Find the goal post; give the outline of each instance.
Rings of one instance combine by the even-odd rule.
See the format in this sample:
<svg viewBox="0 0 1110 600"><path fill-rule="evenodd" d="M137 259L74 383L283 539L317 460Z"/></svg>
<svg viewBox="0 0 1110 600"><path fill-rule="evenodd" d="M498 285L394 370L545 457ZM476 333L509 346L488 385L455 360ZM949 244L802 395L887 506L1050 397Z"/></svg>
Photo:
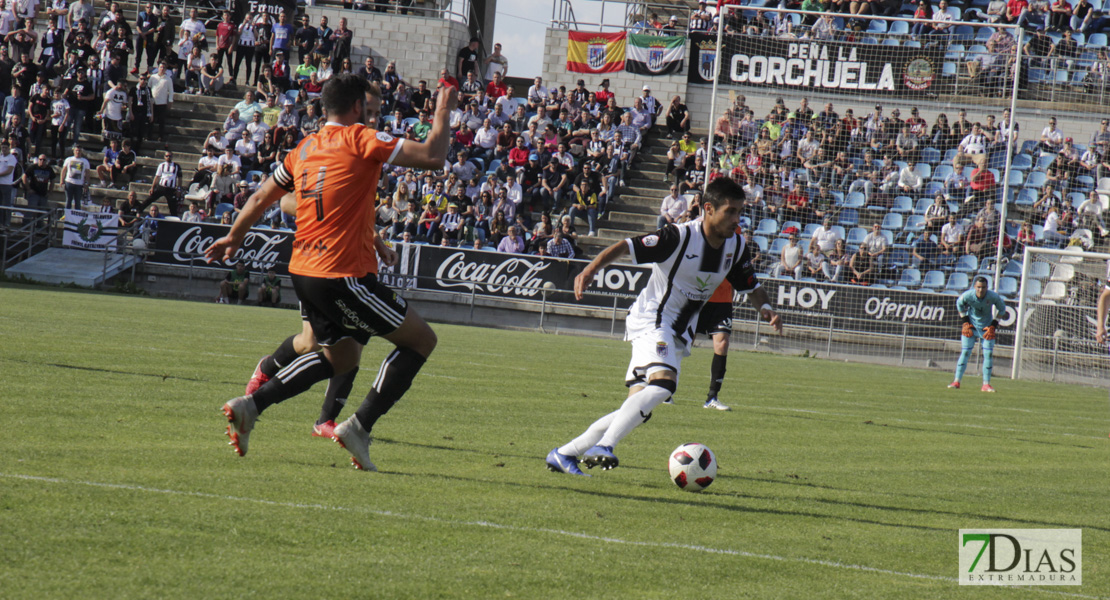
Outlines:
<svg viewBox="0 0 1110 600"><path fill-rule="evenodd" d="M1017 317L1012 368L1012 378L1058 381L1102 386L1110 375L1110 365L1106 346L1098 343L1095 334L1098 297L1106 283L1110 254L1085 252L1079 248L1053 249L1030 247L1025 250L1021 267L1021 286Z"/></svg>

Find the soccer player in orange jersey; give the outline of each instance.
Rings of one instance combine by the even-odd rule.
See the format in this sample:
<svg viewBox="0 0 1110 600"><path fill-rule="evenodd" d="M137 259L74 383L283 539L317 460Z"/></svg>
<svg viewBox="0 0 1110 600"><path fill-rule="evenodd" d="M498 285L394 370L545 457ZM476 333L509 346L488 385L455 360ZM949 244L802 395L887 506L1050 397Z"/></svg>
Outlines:
<svg viewBox="0 0 1110 600"><path fill-rule="evenodd" d="M372 336L383 337L397 347L384 360L370 392L356 413L335 428L333 438L348 450L357 469L376 470L368 455L371 428L409 388L414 378L437 344L434 331L400 296L377 281L377 255L388 265L396 264L397 254L373 234L376 190L384 163L423 169L442 169L450 140L449 115L458 102L455 88L443 88L439 95L432 129L424 143L400 139L365 126L376 122L381 100L379 88L360 77L348 74L334 77L325 85L321 97L327 123L320 131L305 138L249 200L228 235L215 242L206 254L209 259L232 259L249 229L286 192L295 192L297 230L289 269L304 321L302 332L286 340L256 371L273 373L254 392L229 401L221 408L229 421L228 436L240 457L247 453L249 436L261 411L308 389L315 383L352 370L359 365L362 349Z"/></svg>

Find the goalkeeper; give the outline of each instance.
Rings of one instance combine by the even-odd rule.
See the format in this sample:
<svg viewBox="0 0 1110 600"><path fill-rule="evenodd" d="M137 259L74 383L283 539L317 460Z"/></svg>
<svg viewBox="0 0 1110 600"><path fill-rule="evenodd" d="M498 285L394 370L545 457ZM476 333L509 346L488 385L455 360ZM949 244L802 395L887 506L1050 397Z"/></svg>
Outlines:
<svg viewBox="0 0 1110 600"><path fill-rule="evenodd" d="M979 276L974 279L973 289L964 292L957 301L957 307L962 319L962 326L961 354L958 361L954 381L947 387L958 389L977 338L982 338L983 365L982 372L983 383L981 392L996 392L990 384L991 372L993 365L993 351L995 343L998 321L991 309L995 307L998 315L1003 315L1007 307L1000 295L987 289L987 281L985 277Z"/></svg>

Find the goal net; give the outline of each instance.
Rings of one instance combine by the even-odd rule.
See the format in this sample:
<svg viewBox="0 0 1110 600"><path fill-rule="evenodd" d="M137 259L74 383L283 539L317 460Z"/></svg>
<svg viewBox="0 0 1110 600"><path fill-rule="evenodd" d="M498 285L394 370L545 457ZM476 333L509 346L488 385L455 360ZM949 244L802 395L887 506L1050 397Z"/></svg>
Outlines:
<svg viewBox="0 0 1110 600"><path fill-rule="evenodd" d="M952 18L865 17L752 6L724 6L714 31L691 35L690 82L711 85L708 149L705 180L730 176L746 187L748 202L743 217L761 254L760 270L777 308L787 315L797 347L824 354L951 369L958 354L956 298L981 274L1013 303L1007 321L1016 314L1017 279L1000 273L1011 249L1006 244L1007 222L1014 218L1012 200L1021 188L1010 165L1021 149L1021 137L1010 133L1003 111L1015 104L1024 32L1013 26L963 23L958 9L950 8ZM964 236L952 235L946 248L943 227L951 213ZM1008 348L999 348L996 372L1008 367ZM782 265L784 247L799 263ZM960 144L972 132L981 132L972 145ZM1012 343L1009 329L1000 338L1000 347ZM737 328L744 326L743 309L738 309ZM867 256L853 259L862 246Z"/></svg>
<svg viewBox="0 0 1110 600"><path fill-rule="evenodd" d="M1110 361L1107 356L1107 347L1096 342L1096 312L1098 297L1106 283L1110 254L1083 252L1078 248L1060 249L1028 248L1020 267L1023 301L1019 304L1012 374L1014 378L1103 385L1110 374Z"/></svg>

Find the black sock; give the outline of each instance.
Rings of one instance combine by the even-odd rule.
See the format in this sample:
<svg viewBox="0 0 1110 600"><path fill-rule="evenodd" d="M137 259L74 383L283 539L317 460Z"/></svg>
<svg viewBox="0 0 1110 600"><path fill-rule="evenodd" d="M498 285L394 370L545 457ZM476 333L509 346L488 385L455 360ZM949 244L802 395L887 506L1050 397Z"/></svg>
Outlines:
<svg viewBox="0 0 1110 600"><path fill-rule="evenodd" d="M707 400L717 397L722 385L726 371L727 355L722 355L714 354L711 365L711 380Z"/></svg>
<svg viewBox="0 0 1110 600"><path fill-rule="evenodd" d="M278 371L289 364L298 357L294 347L293 341L296 336L290 336L269 356L263 359L260 368L261 372L269 378L273 378Z"/></svg>
<svg viewBox="0 0 1110 600"><path fill-rule="evenodd" d="M370 391L356 413L357 419L368 433L380 417L388 412L393 405L409 388L413 380L427 359L415 351L405 348L398 348L385 359Z"/></svg>
<svg viewBox="0 0 1110 600"><path fill-rule="evenodd" d="M286 367L277 372L275 376L262 386L253 394L253 398L260 413L271 405L276 404L305 391L317 382L331 378L334 374L334 370L331 364L322 352L301 355Z"/></svg>
<svg viewBox="0 0 1110 600"><path fill-rule="evenodd" d="M332 377L329 382L319 419L316 424L322 424L328 421L335 421L346 403L351 391L359 369L358 367L346 373Z"/></svg>

